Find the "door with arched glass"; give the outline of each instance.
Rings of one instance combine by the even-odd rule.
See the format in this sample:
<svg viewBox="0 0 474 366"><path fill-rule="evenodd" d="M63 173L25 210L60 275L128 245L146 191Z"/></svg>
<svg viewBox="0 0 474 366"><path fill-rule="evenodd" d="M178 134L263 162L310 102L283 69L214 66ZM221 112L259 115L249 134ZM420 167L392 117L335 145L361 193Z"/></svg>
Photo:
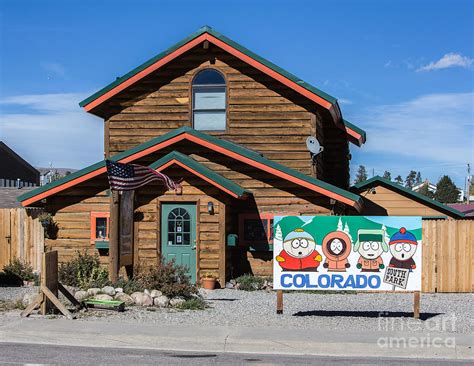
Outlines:
<svg viewBox="0 0 474 366"><path fill-rule="evenodd" d="M182 265L188 267L188 274L194 283L196 280L196 204L163 203L161 213L161 247L162 257L166 260L174 260L176 264Z"/></svg>

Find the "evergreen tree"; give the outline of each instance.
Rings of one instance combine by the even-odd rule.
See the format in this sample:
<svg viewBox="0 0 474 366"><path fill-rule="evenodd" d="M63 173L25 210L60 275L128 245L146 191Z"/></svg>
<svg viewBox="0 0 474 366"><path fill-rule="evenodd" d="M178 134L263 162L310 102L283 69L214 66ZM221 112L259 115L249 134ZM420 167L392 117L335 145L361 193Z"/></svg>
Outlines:
<svg viewBox="0 0 474 366"><path fill-rule="evenodd" d="M350 233L350 230L347 222L346 221L343 232L346 233L351 241L352 244L353 240L353 239Z"/></svg>
<svg viewBox="0 0 474 366"><path fill-rule="evenodd" d="M398 184L403 185L403 178L399 175L393 180Z"/></svg>
<svg viewBox="0 0 474 366"><path fill-rule="evenodd" d="M356 184L364 181L367 180L368 177L367 172L365 166L361 165L360 165L357 172L356 176L355 181Z"/></svg>
<svg viewBox="0 0 474 366"><path fill-rule="evenodd" d="M390 237L387 232L386 226L383 223L382 228L383 232L384 230L384 241L387 246L388 246L390 241Z"/></svg>
<svg viewBox="0 0 474 366"><path fill-rule="evenodd" d="M417 172L415 180L415 185L417 185L421 183L422 183L422 181L421 172Z"/></svg>
<svg viewBox="0 0 474 366"><path fill-rule="evenodd" d="M429 190L429 183L427 180L418 191L418 193L422 194L429 198L433 199L434 198L434 194Z"/></svg>
<svg viewBox="0 0 474 366"><path fill-rule="evenodd" d="M409 174L407 176L405 180L405 187L410 188L410 189L414 186L416 177L416 171L411 170Z"/></svg>
<svg viewBox="0 0 474 366"><path fill-rule="evenodd" d="M337 227L337 231L343 231L343 225L342 220L339 216L339 219Z"/></svg>
<svg viewBox="0 0 474 366"><path fill-rule="evenodd" d="M455 203L458 201L459 191L449 176L445 175L445 176L441 177L437 184L437 189L434 197L438 201L442 203Z"/></svg>
<svg viewBox="0 0 474 366"><path fill-rule="evenodd" d="M389 171L385 171L383 175L383 179L384 178L388 180L391 180L391 173Z"/></svg>

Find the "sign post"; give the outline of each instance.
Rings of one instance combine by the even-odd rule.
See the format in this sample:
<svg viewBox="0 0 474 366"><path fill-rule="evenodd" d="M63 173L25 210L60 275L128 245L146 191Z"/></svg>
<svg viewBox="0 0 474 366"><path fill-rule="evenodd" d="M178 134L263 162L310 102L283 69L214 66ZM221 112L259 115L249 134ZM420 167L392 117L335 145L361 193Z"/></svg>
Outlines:
<svg viewBox="0 0 474 366"><path fill-rule="evenodd" d="M420 301L422 262L422 217L352 216L274 216L274 239L273 243L274 253L273 270L274 288L277 292L277 314L283 313L283 290L376 291L414 292L414 317L420 317Z"/></svg>

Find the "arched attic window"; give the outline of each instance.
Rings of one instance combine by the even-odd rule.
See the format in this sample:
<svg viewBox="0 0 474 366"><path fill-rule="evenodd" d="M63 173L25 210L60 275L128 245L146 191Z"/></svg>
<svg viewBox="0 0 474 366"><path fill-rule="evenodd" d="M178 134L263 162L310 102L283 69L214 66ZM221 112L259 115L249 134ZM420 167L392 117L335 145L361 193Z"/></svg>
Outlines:
<svg viewBox="0 0 474 366"><path fill-rule="evenodd" d="M221 131L226 130L226 83L224 78L221 73L213 69L205 69L198 73L193 80L192 85L192 102L193 126L196 130L215 131Z"/></svg>

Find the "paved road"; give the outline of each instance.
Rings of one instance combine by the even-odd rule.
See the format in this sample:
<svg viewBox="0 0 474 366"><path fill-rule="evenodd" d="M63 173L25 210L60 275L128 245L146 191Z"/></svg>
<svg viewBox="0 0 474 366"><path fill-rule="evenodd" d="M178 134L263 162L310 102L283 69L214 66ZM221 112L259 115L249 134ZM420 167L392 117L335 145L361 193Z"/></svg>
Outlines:
<svg viewBox="0 0 474 366"><path fill-rule="evenodd" d="M121 365L214 365L310 365L314 364L321 365L377 365L381 364L385 366L398 365L450 365L454 364L465 365L471 365L466 361L448 361L424 359L420 360L392 359L377 358L359 359L336 357L304 356L275 355L224 353L185 352L167 351L160 351L144 349L131 349L63 346L34 344L0 343L0 365L23 365L27 364L44 365L104 365L108 364L116 366Z"/></svg>

